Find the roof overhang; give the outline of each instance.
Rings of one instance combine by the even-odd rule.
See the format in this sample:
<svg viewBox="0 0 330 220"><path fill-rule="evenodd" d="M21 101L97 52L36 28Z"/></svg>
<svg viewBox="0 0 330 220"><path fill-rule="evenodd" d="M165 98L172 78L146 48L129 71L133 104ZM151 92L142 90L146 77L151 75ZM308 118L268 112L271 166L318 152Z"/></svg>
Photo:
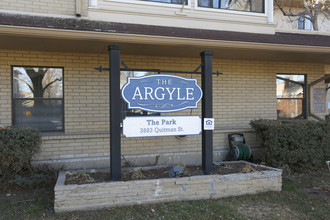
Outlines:
<svg viewBox="0 0 330 220"><path fill-rule="evenodd" d="M288 33L278 32L274 35L244 33L236 32L214 31L153 26L124 24L116 23L107 23L94 21L59 18L49 18L42 20L41 18L33 19L28 16L33 22L26 21L22 22L22 18L10 20L0 20L0 48L7 49L14 49L73 52L106 53L108 44L119 44L123 46L122 53L126 54L141 55L189 57L198 55L201 50L213 50L215 58L233 59L264 60L299 62L315 62L319 63L330 64L330 34L322 34L318 33L312 34Z"/></svg>

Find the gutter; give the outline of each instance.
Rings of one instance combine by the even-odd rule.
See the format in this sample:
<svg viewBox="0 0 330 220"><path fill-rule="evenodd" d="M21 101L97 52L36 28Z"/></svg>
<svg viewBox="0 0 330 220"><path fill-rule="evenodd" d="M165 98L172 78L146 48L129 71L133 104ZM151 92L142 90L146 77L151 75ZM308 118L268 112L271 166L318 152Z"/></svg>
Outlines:
<svg viewBox="0 0 330 220"><path fill-rule="evenodd" d="M184 45L191 46L225 48L250 49L254 49L278 51L302 52L315 53L330 53L330 47L322 46L312 46L288 44L266 43L261 43L241 41L216 40L208 39L191 38L183 37L177 37L153 35L135 34L119 33L115 30L107 32L100 32L99 30L91 31L70 30L34 27L4 25L0 25L0 35L19 36L62 39L81 40L91 40L107 42L134 43L156 45L167 45L182 46Z"/></svg>

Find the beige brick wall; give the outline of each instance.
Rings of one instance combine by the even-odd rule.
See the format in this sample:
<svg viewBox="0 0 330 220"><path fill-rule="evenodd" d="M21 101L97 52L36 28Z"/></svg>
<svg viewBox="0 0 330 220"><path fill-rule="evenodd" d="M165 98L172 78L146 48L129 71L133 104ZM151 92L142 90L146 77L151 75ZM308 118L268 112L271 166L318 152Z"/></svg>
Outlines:
<svg viewBox="0 0 330 220"><path fill-rule="evenodd" d="M10 73L10 66L8 66L8 60L7 62L6 58L8 55L8 51L0 51L0 110L0 124L4 125L8 125L11 124L11 77L9 73Z"/></svg>
<svg viewBox="0 0 330 220"><path fill-rule="evenodd" d="M93 67L108 66L108 54L68 53L33 51L18 51L0 50L0 124L11 124L11 65L55 66L64 68L65 114L65 134L58 134L54 136L45 136L42 151L35 159L45 161L56 160L60 163L65 163L69 161L107 159L109 155L109 116L108 73L95 71ZM214 135L214 149L219 152L224 149L228 149L227 134L231 132L245 132L249 145L258 146L258 141L254 133L250 129L249 122L254 119L264 118L271 119L276 119L276 73L306 73L308 82L313 81L324 74L324 66L319 64L230 60L222 60L214 59L214 71L219 70L225 75L213 77L214 116L216 123ZM201 136L188 136L182 140L172 137L138 138L122 138L122 154L127 155L151 155L149 163L153 163L157 154L163 155L170 152L178 152L200 154L201 150ZM200 58L187 58L144 56L136 56L122 55L122 59L128 66L136 68L189 70L194 70L200 63ZM192 115L200 115L200 108L192 110ZM169 161L173 162L173 158L161 158L162 163ZM178 157L176 160L189 160L194 157ZM177 114L190 114L190 110L186 110ZM189 78L191 75L182 75Z"/></svg>
<svg viewBox="0 0 330 220"><path fill-rule="evenodd" d="M39 13L51 14L66 15L72 15L72 16L76 15L76 0L1 0L0 3L0 9L3 10L8 10L13 11L16 13L24 12ZM82 15L85 16L87 15L88 1L89 0L81 0L81 7Z"/></svg>
<svg viewBox="0 0 330 220"><path fill-rule="evenodd" d="M106 66L106 55L97 55L62 53L50 53L34 51L18 51L0 50L0 60L1 76L8 80L2 80L1 92L5 92L3 96L7 104L11 105L11 65L20 66L47 66L64 67L64 73L65 127L67 133L88 132L98 132L108 130L108 120L109 116L108 111L108 77L106 73L100 73L92 68L101 65ZM7 112L3 111L1 105L0 124L6 124L12 121Z"/></svg>

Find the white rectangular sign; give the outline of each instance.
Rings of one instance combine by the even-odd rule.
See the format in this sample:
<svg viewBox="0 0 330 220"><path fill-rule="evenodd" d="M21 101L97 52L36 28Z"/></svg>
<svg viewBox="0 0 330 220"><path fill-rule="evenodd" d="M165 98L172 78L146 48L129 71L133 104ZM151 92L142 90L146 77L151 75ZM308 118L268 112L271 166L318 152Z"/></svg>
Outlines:
<svg viewBox="0 0 330 220"><path fill-rule="evenodd" d="M200 134L201 130L201 118L198 116L153 116L148 117L126 117L123 121L123 134L127 137L144 137L167 136L195 135Z"/></svg>
<svg viewBox="0 0 330 220"><path fill-rule="evenodd" d="M214 118L204 118L204 130L214 130Z"/></svg>

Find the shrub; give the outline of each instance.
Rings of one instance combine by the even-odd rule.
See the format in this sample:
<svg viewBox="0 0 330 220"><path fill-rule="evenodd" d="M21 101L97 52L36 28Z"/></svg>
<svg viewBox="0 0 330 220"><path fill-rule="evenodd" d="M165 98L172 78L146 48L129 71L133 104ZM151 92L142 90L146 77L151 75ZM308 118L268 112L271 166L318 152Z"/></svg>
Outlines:
<svg viewBox="0 0 330 220"><path fill-rule="evenodd" d="M55 184L57 179L58 173L59 172L55 169L46 164L41 165L36 167L33 167L33 173L30 173L23 176L17 176L14 178L9 179L5 179L2 181L0 181L0 190L6 190L27 189L34 189L38 188L39 189L41 188L54 187Z"/></svg>
<svg viewBox="0 0 330 220"><path fill-rule="evenodd" d="M4 179L10 179L14 178L28 174L32 174L31 160L34 155L40 151L41 140L41 136L38 130L30 128L8 127L0 130L0 177Z"/></svg>
<svg viewBox="0 0 330 220"><path fill-rule="evenodd" d="M265 156L265 161L267 165L275 167L282 167L287 164L293 172L300 172L319 168L324 166L326 160L330 159L330 122L323 122L303 120L277 121L279 120L255 120L250 123L258 135L263 140L263 145L266 149Z"/></svg>

